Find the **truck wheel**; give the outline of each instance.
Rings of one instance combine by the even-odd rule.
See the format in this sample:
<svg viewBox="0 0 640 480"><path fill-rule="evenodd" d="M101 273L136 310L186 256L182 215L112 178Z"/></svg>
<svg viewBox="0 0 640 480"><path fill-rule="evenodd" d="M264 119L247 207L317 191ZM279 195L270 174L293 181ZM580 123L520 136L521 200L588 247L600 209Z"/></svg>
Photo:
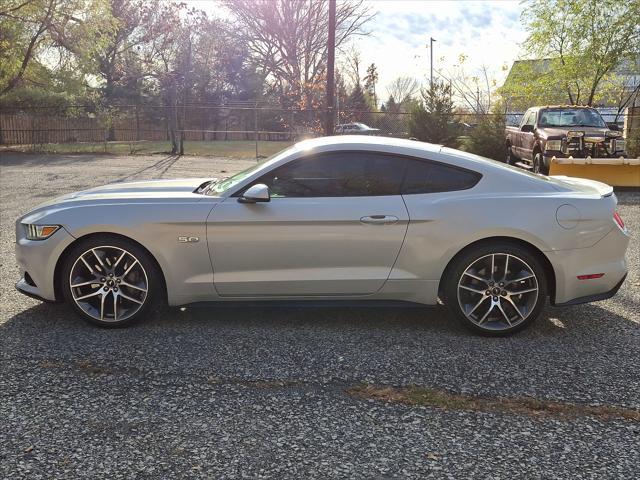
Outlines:
<svg viewBox="0 0 640 480"><path fill-rule="evenodd" d="M549 171L548 172L548 167L545 166L544 161L544 160L541 153L540 152L536 152L533 159L533 172L545 175L548 175Z"/></svg>
<svg viewBox="0 0 640 480"><path fill-rule="evenodd" d="M515 163L515 159L513 155L511 146L507 144L506 149L505 163L509 165L514 165Z"/></svg>

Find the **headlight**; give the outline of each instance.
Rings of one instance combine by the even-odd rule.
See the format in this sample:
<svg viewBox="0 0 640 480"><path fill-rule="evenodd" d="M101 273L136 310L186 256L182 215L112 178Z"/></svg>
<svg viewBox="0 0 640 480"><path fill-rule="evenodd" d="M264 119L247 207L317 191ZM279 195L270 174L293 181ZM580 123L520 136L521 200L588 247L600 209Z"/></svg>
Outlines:
<svg viewBox="0 0 640 480"><path fill-rule="evenodd" d="M625 140L620 138L619 138L612 140L613 146L613 151L616 152L623 152L625 149Z"/></svg>
<svg viewBox="0 0 640 480"><path fill-rule="evenodd" d="M25 228L26 234L26 238L30 240L43 240L48 238L56 232L60 227L59 225L43 225L27 224L23 224Z"/></svg>
<svg viewBox="0 0 640 480"><path fill-rule="evenodd" d="M557 151L561 151L561 145L562 143L560 139L556 139L558 140L547 140L545 147L545 150Z"/></svg>

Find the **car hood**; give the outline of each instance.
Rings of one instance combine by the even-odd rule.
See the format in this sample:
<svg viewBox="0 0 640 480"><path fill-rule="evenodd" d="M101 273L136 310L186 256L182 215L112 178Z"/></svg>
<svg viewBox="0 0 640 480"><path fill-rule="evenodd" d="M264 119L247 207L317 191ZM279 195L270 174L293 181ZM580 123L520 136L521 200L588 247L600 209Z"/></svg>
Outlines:
<svg viewBox="0 0 640 480"><path fill-rule="evenodd" d="M74 192L57 197L39 205L22 218L30 217L35 213L39 213L38 217L55 210L91 205L121 203L141 203L192 202L201 200L203 196L195 192L199 187L216 179L208 178L190 178L186 179L154 180L127 182L118 182L85 190Z"/></svg>
<svg viewBox="0 0 640 480"><path fill-rule="evenodd" d="M190 198L194 195L196 190L202 185L215 179L210 178L191 178L187 179L152 180L128 182L119 182L71 193L54 199L51 203L58 203L68 201L77 201L106 200L149 199Z"/></svg>

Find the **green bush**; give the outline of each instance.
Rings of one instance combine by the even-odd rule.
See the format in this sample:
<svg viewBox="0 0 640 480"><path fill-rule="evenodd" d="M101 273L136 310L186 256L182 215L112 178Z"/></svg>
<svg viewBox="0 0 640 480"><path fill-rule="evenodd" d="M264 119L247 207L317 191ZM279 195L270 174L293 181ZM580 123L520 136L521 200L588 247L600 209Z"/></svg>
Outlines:
<svg viewBox="0 0 640 480"><path fill-rule="evenodd" d="M465 151L496 160L504 160L505 154L505 120L503 115L497 114L484 115L476 126L471 131L467 137L463 139L461 149Z"/></svg>
<svg viewBox="0 0 640 480"><path fill-rule="evenodd" d="M626 145L627 155L631 158L640 158L640 127L631 130L627 139L626 140Z"/></svg>

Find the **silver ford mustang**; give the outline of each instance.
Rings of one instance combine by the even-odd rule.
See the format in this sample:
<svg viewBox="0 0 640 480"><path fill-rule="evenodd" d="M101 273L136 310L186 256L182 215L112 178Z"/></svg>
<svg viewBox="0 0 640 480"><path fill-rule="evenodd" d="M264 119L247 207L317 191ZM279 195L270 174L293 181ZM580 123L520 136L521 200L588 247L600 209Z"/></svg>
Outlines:
<svg viewBox="0 0 640 480"><path fill-rule="evenodd" d="M410 302L431 305L442 301L463 324L485 334L504 334L522 329L538 316L548 297L553 305L570 305L612 297L626 277L625 252L630 238L616 210L617 199L609 185L582 179L536 175L463 152L419 142L386 138L342 136L304 141L247 170L220 181L204 178L116 183L63 196L36 208L16 221L16 257L24 277L15 285L22 293L47 301L67 301L86 319L101 326L123 325L140 317L162 301L177 307L195 302L301 300Z"/></svg>

